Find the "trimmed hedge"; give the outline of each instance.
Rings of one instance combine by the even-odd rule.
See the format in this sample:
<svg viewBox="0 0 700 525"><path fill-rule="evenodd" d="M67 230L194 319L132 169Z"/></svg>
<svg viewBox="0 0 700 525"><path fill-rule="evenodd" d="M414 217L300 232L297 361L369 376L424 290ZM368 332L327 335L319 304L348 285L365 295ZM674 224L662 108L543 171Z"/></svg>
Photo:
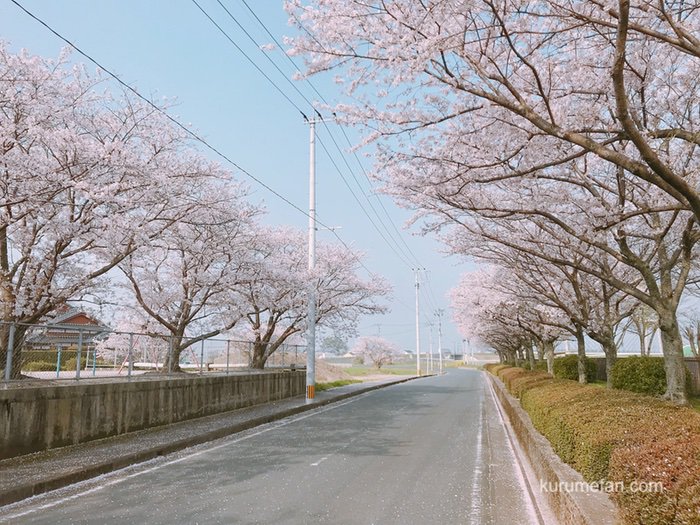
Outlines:
<svg viewBox="0 0 700 525"><path fill-rule="evenodd" d="M542 371L547 372L547 362L545 361L536 360L535 363L535 371ZM529 361L525 361L522 366L524 369L529 370L533 370L531 369Z"/></svg>
<svg viewBox="0 0 700 525"><path fill-rule="evenodd" d="M566 380L543 377L541 373L503 367L494 372L519 399L536 429L545 436L561 459L581 473L588 482L608 481L613 483L622 482L624 489L610 494L620 509L620 516L625 524L665 525L671 523L681 525L700 524L700 414L689 408L679 407L645 395L619 390L610 390ZM663 491L634 491L635 484L657 482L663 483Z"/></svg>
<svg viewBox="0 0 700 525"><path fill-rule="evenodd" d="M560 379L566 379L576 381L578 381L578 355L566 355L566 356L554 359L553 368L554 376ZM597 367L595 361L585 356L584 361L585 363L587 382L594 382L597 374Z"/></svg>
<svg viewBox="0 0 700 525"><path fill-rule="evenodd" d="M23 371L56 371L56 364L43 361L31 361L33 362L25 363L22 367Z"/></svg>
<svg viewBox="0 0 700 525"><path fill-rule="evenodd" d="M613 388L625 390L655 396L662 396L666 390L666 378L663 358L659 357L641 356L631 356L617 360L613 366L611 374L611 379Z"/></svg>
<svg viewBox="0 0 700 525"><path fill-rule="evenodd" d="M660 396L666 391L666 379L663 358L643 356L630 356L616 361L612 368L611 375L611 380L613 388L646 394L654 396Z"/></svg>

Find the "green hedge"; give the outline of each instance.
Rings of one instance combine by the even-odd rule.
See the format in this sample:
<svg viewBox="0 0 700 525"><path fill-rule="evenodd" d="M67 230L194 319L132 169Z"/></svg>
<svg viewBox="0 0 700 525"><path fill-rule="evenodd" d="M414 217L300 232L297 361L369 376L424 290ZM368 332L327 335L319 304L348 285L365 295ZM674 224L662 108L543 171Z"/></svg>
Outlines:
<svg viewBox="0 0 700 525"><path fill-rule="evenodd" d="M52 363L55 368L58 357L57 351L41 350L23 350L21 354L24 365L37 362L44 363ZM64 366L67 361L72 358L75 359L77 355L77 351L73 350L61 350L61 365ZM82 359L86 354L86 349L83 349L82 354Z"/></svg>
<svg viewBox="0 0 700 525"><path fill-rule="evenodd" d="M22 366L22 371L56 371L56 364L42 361L34 361L26 363Z"/></svg>
<svg viewBox="0 0 700 525"><path fill-rule="evenodd" d="M547 372L547 362L545 361L536 360L534 370ZM529 361L526 360L521 367L527 370L532 370Z"/></svg>
<svg viewBox="0 0 700 525"><path fill-rule="evenodd" d="M659 357L639 356L631 356L623 358L617 360L613 366L611 374L611 379L613 388L656 396L661 396L666 390L666 377L663 358Z"/></svg>
<svg viewBox="0 0 700 525"><path fill-rule="evenodd" d="M565 379L578 381L578 355L566 355L566 356L554 359L553 368L554 376L560 379ZM596 381L597 369L595 361L585 356L584 360L585 364L587 381L592 382Z"/></svg>
<svg viewBox="0 0 700 525"><path fill-rule="evenodd" d="M624 524L666 525L671 523L681 525L700 524L700 413L689 408L679 407L651 397L626 391L605 389L572 381L542 377L541 372L529 372L519 369L500 367L492 370L520 399L533 424L550 442L556 453L590 482L606 481L623 483L626 489L609 494L620 509L620 516ZM664 488L663 492L633 491L634 483L661 482Z"/></svg>

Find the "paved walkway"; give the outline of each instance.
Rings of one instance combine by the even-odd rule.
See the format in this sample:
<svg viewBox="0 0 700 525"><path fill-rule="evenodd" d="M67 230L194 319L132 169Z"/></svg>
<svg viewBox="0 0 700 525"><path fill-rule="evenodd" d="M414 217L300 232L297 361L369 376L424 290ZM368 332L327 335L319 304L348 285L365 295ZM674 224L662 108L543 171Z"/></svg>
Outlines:
<svg viewBox="0 0 700 525"><path fill-rule="evenodd" d="M216 439L372 390L412 379L405 377L373 382L354 384L318 393L313 403L307 405L303 396L270 403L140 431L72 446L55 449L0 461L0 505L6 505L39 494L195 445Z"/></svg>

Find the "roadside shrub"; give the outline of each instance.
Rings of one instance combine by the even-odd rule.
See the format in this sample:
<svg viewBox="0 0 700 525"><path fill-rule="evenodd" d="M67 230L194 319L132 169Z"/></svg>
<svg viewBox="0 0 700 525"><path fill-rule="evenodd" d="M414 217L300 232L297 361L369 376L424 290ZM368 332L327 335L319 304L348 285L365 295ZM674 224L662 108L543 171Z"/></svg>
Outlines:
<svg viewBox="0 0 700 525"><path fill-rule="evenodd" d="M566 356L555 359L553 365L554 376L558 378L578 381L578 355L566 355ZM596 380L597 368L595 361L587 357L584 358L586 373L587 382L592 382Z"/></svg>
<svg viewBox="0 0 700 525"><path fill-rule="evenodd" d="M61 368L62 370L71 371L75 371L77 364L77 357L71 357L70 359L66 360L65 364ZM86 361L84 357L81 360L81 370L86 370Z"/></svg>
<svg viewBox="0 0 700 525"><path fill-rule="evenodd" d="M499 370L505 369L506 368L510 368L510 365L503 364L497 363L492 363L484 365L484 369L488 371L490 373L497 376Z"/></svg>
<svg viewBox="0 0 700 525"><path fill-rule="evenodd" d="M671 523L682 525L700 524L700 413L640 394L621 390L610 390L561 379L552 379L545 374L517 369L499 368L498 375L506 379L513 394L520 397L522 406L529 415L536 429L545 436L561 459L583 475L587 482L607 481L621 484L623 488L609 494L618 506L624 524L666 525ZM664 490L638 490L640 486L654 487L650 483L660 483Z"/></svg>
<svg viewBox="0 0 700 525"><path fill-rule="evenodd" d="M23 371L56 371L56 364L43 361L33 361L31 362L25 362L22 367Z"/></svg>
<svg viewBox="0 0 700 525"><path fill-rule="evenodd" d="M535 360L535 369L531 368L530 363L529 361L525 361L522 367L527 370L540 371L548 372L547 371L547 365L546 361Z"/></svg>
<svg viewBox="0 0 700 525"><path fill-rule="evenodd" d="M697 423L697 417L688 419L688 409L678 409L674 422L664 421L679 434L672 436L667 428L659 427L647 429L649 433L646 440L640 443L631 443L615 450L611 456L609 473L610 477L623 482L625 490L613 492L612 497L621 510L620 515L625 523L696 525L700 522L700 427ZM651 490L641 491L629 489L636 480L643 480ZM653 482L661 485L652 486Z"/></svg>
<svg viewBox="0 0 700 525"><path fill-rule="evenodd" d="M550 381L553 379L551 375L545 372L538 371L532 372L525 375L521 375L512 379L509 390L512 395L520 399L524 392L541 384L541 383Z"/></svg>
<svg viewBox="0 0 700 525"><path fill-rule="evenodd" d="M655 396L660 396L666 391L666 378L663 358L659 357L637 356L631 356L624 358L618 359L612 367L611 376L612 384L613 388Z"/></svg>

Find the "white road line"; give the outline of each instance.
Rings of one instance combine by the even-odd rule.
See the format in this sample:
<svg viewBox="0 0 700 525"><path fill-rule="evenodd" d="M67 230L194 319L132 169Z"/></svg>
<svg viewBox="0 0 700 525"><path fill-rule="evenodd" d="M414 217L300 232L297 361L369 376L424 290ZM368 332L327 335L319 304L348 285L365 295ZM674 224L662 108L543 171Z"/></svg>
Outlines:
<svg viewBox="0 0 700 525"><path fill-rule="evenodd" d="M516 450L520 451L520 448L516 446L510 424L504 416L490 381L486 379L491 397L496 408L500 420L504 428L507 439L506 441L510 450L518 465L518 469L514 469L517 474L518 480L528 496L525 500L530 516L530 522L545 525L544 520L525 470L521 456Z"/></svg>
<svg viewBox="0 0 700 525"><path fill-rule="evenodd" d="M479 420L477 432L476 451L475 453L476 457L473 482L472 485L470 507L470 522L474 525L481 525L481 511L483 503L481 499L481 490L484 470L483 466L484 460L482 448L482 437L484 420L483 401L483 394L479 399Z"/></svg>
<svg viewBox="0 0 700 525"><path fill-rule="evenodd" d="M54 507L63 503L77 499L88 494L94 493L108 487L142 475L147 474L167 466L179 463L206 453L230 446L299 421L342 407L375 393L381 390L374 390L353 397L347 400L335 403L316 409L304 414L283 419L276 423L269 424L264 428L233 440L228 440L224 443L201 450L176 459L163 462L146 469L106 481L99 485L59 499L22 511L0 517L0 522L11 521L21 517ZM100 478L96 478L73 485L73 487L93 482ZM22 505L30 503L33 498L8 506ZM119 475L119 470L103 476ZM39 498L50 496L50 492L35 497ZM136 464L126 468L133 468L139 466ZM142 465L148 464L150 461L142 463ZM57 490L66 490L67 487ZM159 461L159 459L151 460L152 461Z"/></svg>
<svg viewBox="0 0 700 525"><path fill-rule="evenodd" d="M322 458L318 461L310 464L310 466L317 466L321 464L324 461L328 459L328 456Z"/></svg>

